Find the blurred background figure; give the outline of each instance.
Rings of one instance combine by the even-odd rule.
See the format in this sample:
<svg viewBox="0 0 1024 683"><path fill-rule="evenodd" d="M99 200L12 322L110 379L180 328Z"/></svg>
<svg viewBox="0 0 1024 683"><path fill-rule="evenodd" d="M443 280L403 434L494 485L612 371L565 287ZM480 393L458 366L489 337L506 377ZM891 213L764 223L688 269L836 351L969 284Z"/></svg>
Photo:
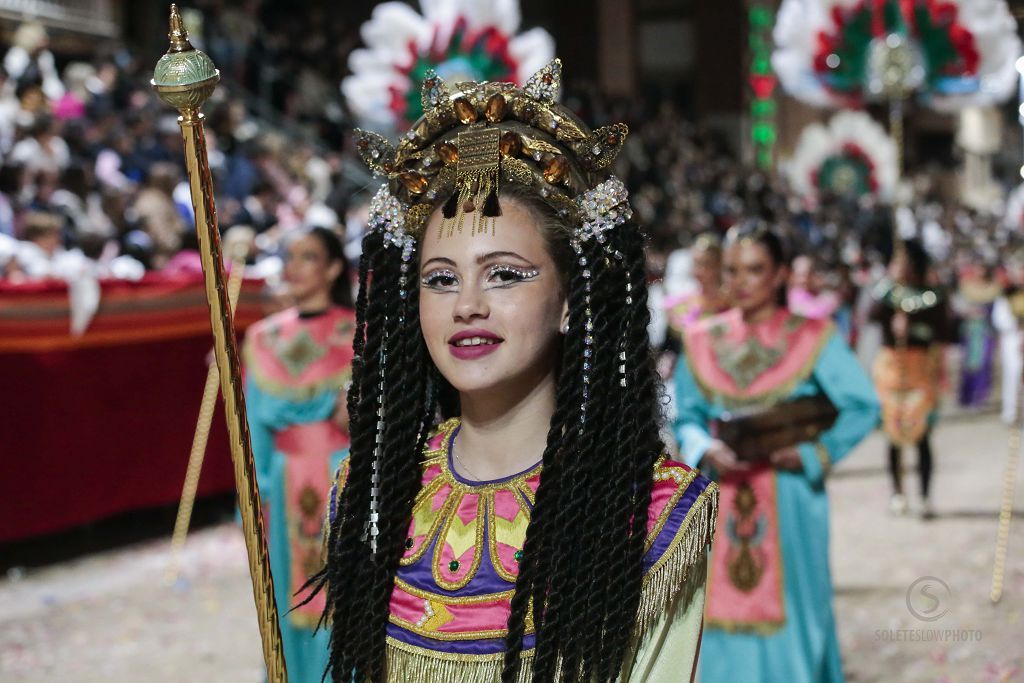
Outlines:
<svg viewBox="0 0 1024 683"><path fill-rule="evenodd" d="M874 294L875 301L870 318L881 326L884 344L873 369L875 385L882 402L882 423L889 440L888 459L893 491L889 509L896 514L906 514L908 505L903 484L902 450L915 445L917 452L922 517L929 518L934 514L929 495L933 464L930 434L937 420L940 390L945 370L943 347L955 340L955 329L947 300L941 291L928 286L930 265L928 257L920 243L906 240L896 247L889 263L889 279L879 284Z"/></svg>
<svg viewBox="0 0 1024 683"><path fill-rule="evenodd" d="M338 310L323 299L325 275L338 259L329 238L318 248L316 227L336 233L343 243L343 270L356 268L376 180L360 169L353 130L359 126L387 134L420 115L420 79L427 70L501 80L527 77L557 53L566 63L561 101L597 127L624 121L631 131L611 171L624 182L647 241L652 340L665 383L664 412L670 426L676 411L673 373L691 366L682 344L688 330L740 305L721 285L719 243L731 228L753 221L770 225L796 255L785 303L802 316L830 318L874 376L883 406L882 428L840 465L827 494L840 511L831 518L844 670L851 679L982 680L1024 668L1013 644L1015 603L980 609L966 587L983 585L997 505L1007 434L999 427L1020 412L1024 211L1016 62L1021 7L999 0L841 2L827 12L820 0L723 0L726 5L658 0L503 0L337 3L315 0L196 0L182 9L193 43L210 53L223 78L203 112L224 250L237 238L248 244L235 327L241 341L255 321L274 314L251 334L265 353L247 367L254 431L261 450L279 599L288 605L318 526L287 493L291 430L308 422L338 440L345 431L337 397L345 360L319 327ZM167 6L149 2L0 2L0 375L16 390L0 396L4 456L12 452L13 475L0 479L0 571L27 565L31 585L0 577L0 604L16 604L0 622L0 680L133 680L142 669L155 681L258 679L259 656L243 557L232 521L234 488L222 420L215 416L195 514L218 541L181 566L201 589L178 593L151 580L162 545L131 546L130 539L168 536L167 509L178 502L207 366L209 320L177 115L157 100L149 83L155 61L167 48ZM985 627L982 644L877 643L878 627L918 628L902 594L915 576L944 576L957 596L949 617ZM886 106L870 92L868 50L879 32L894 31L928 58L920 88L904 101L902 137L894 139ZM927 530L914 517L887 519L887 500L896 512L918 507L904 476L902 451L918 448L923 513L937 517ZM305 611L281 612L291 643L306 642ZM889 264L894 234L911 242L909 266ZM310 490L339 454L319 452ZM95 565L61 561L115 547ZM936 533L957 541L958 554L926 541ZM1019 578L1019 558L1010 552L1006 587ZM151 625L158 648L136 635L139 622ZM959 129L982 133L986 145L971 144ZM120 580L120 570L146 576L139 584ZM112 423L122 436L113 447L104 426ZM316 348L326 355L298 370ZM366 24L382 14L403 20ZM83 489L84 480L117 483ZM104 580L84 579L94 565ZM737 360L761 357L745 347ZM93 617L72 629L76 613ZM295 264L311 262L310 279Z"/></svg>
<svg viewBox="0 0 1024 683"><path fill-rule="evenodd" d="M996 345L996 333L991 319L994 303L1002 292L1002 288L995 278L995 269L991 266L975 266L961 272L959 289L954 299L954 307L960 319L961 359L961 375L958 397L960 405L966 408L976 408L984 405L990 397L994 378L994 361Z"/></svg>
<svg viewBox="0 0 1024 683"><path fill-rule="evenodd" d="M789 286L787 290L788 304L791 311L808 318L820 320L832 319L839 307L840 303L838 295L833 291L827 289L825 268L815 257L808 255L799 255L792 262Z"/></svg>
<svg viewBox="0 0 1024 683"><path fill-rule="evenodd" d="M354 315L349 277L340 238L329 229L318 227L289 237L283 274L292 306L254 325L246 336L244 352L248 417L263 509L269 532L271 565L290 680L303 683L319 682L327 666L329 629L313 633L324 607L324 593L301 605L307 594L299 591L322 566L322 549L326 503L333 478L349 442L345 393L351 374Z"/></svg>
<svg viewBox="0 0 1024 683"><path fill-rule="evenodd" d="M675 376L677 415L674 427L687 463L713 475L721 485L718 524L712 554L699 677L701 682L843 681L843 675L832 603L832 583L829 565L829 505L824 482L831 469L875 427L879 406L869 378L829 321L797 317L785 307L789 260L780 236L752 222L729 231L725 245L725 284L735 308L690 326L683 336L688 362L679 364ZM833 422L800 421L799 412L824 414L830 406L838 413ZM770 441L771 425L794 424L790 433Z"/></svg>

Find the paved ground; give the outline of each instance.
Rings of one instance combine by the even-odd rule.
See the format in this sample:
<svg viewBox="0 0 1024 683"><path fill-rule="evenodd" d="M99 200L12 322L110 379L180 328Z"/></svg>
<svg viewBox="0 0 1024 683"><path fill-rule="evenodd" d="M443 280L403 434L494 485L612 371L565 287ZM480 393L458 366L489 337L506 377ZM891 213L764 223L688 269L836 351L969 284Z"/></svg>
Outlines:
<svg viewBox="0 0 1024 683"><path fill-rule="evenodd" d="M888 484L882 465L882 440L875 434L837 468L830 483L833 509L832 553L837 594L836 603L848 681L859 683L940 683L1024 681L1024 471L1019 482L1005 597L997 607L988 603L988 592L1007 431L990 415L945 420L936 433L937 470L934 492L939 519L925 523L913 516L894 518L887 514ZM168 542L150 542L30 572L11 571L0 585L0 681L121 682L144 680L152 683L261 681L260 647L240 534L233 525L222 525L194 533L185 549L182 580L168 581ZM909 605L925 617L946 613L932 623L916 618L908 607L908 588L924 576L910 596Z"/></svg>

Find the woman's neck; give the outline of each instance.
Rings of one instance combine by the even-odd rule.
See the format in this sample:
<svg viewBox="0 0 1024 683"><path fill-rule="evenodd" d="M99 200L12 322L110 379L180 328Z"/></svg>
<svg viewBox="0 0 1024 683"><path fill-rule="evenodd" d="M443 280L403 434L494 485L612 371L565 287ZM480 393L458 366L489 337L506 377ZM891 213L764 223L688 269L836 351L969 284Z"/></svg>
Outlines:
<svg viewBox="0 0 1024 683"><path fill-rule="evenodd" d="M702 308L707 309L717 309L722 307L724 300L722 289L720 286L706 287L701 286L699 297Z"/></svg>
<svg viewBox="0 0 1024 683"><path fill-rule="evenodd" d="M453 465L462 477L469 480L482 481L504 478L528 469L542 458L555 405L555 380L553 371L532 388L520 392L490 389L486 392L460 394L461 412L461 427L456 439Z"/></svg>
<svg viewBox="0 0 1024 683"><path fill-rule="evenodd" d="M747 310L743 310L742 314L744 321L748 324L756 324L764 322L772 318L780 308L774 303L768 303L755 309Z"/></svg>
<svg viewBox="0 0 1024 683"><path fill-rule="evenodd" d="M296 302L296 308L300 314L310 314L321 313L327 310L331 305L331 301L329 293L325 292L318 292L302 299Z"/></svg>

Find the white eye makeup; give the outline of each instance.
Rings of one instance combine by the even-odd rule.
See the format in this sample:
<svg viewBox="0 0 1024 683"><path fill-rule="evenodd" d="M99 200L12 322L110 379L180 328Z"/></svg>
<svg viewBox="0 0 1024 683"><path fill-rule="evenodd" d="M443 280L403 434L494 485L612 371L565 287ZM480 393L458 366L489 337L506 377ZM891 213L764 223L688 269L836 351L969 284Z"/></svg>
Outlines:
<svg viewBox="0 0 1024 683"><path fill-rule="evenodd" d="M494 283L501 287L507 286L536 278L539 274L539 270L535 268L524 268L508 265L495 265L490 268L488 272L488 282Z"/></svg>
<svg viewBox="0 0 1024 683"><path fill-rule="evenodd" d="M453 291L458 282L458 277L451 269L437 269L425 274L421 277L421 286L428 289L432 289L438 291Z"/></svg>
<svg viewBox="0 0 1024 683"><path fill-rule="evenodd" d="M535 268L526 268L505 264L490 266L486 272L486 289L506 288L519 283L535 279L539 274L539 270ZM424 274L421 278L421 286L425 288L440 292L455 291L459 283L459 279L455 272L449 269L437 269Z"/></svg>

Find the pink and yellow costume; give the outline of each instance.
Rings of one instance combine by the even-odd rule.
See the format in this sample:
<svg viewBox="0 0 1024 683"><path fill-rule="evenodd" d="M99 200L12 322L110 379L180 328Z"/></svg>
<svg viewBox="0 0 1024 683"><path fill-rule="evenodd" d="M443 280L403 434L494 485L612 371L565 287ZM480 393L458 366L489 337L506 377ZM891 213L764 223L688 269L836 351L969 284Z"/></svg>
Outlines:
<svg viewBox="0 0 1024 683"><path fill-rule="evenodd" d="M671 333L681 339L688 327L702 319L722 312L725 308L717 308L709 309L703 295L700 291L689 291L666 298L664 305L668 315L668 326Z"/></svg>
<svg viewBox="0 0 1024 683"><path fill-rule="evenodd" d="M415 681L422 683L499 681L510 605L533 503L542 473L540 464L505 479L483 482L469 482L455 472L450 462L461 422L456 418L441 424L426 446L421 489L414 503L412 521L391 598L387 640L388 681ZM639 614L633 626L634 645L622 671L621 681L674 682L688 680L694 663L701 625L706 554L714 522L717 486L686 465L662 459L652 474L655 480L648 525L647 552L643 563L644 583ZM523 657L527 662L532 655L535 639L532 623L528 618ZM348 469L346 460L339 472L330 512L334 517L338 492L344 487ZM524 665L521 680L529 680L530 667ZM595 571L601 570L595 557Z"/></svg>

